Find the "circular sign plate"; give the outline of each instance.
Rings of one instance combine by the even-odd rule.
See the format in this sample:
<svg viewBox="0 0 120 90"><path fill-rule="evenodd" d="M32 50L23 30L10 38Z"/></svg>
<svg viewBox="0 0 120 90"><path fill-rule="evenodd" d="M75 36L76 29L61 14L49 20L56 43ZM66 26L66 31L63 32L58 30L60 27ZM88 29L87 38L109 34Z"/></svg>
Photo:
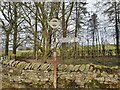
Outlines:
<svg viewBox="0 0 120 90"><path fill-rule="evenodd" d="M58 19L54 18L49 22L49 25L53 28L58 28L60 24L60 21Z"/></svg>

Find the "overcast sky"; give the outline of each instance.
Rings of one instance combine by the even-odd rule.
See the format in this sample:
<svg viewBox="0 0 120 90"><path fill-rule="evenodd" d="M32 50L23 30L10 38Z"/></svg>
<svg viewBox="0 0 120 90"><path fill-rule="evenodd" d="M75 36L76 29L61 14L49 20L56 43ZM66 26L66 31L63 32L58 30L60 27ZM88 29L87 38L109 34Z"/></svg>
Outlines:
<svg viewBox="0 0 120 90"><path fill-rule="evenodd" d="M92 14L96 11L96 7L95 9L94 4L99 0L87 0L87 4L88 2L87 6L87 10ZM100 16L100 14L98 17L102 20L102 17L103 19L105 18ZM108 42L113 43L113 40L109 39L110 41ZM2 16L1 14L0 16Z"/></svg>

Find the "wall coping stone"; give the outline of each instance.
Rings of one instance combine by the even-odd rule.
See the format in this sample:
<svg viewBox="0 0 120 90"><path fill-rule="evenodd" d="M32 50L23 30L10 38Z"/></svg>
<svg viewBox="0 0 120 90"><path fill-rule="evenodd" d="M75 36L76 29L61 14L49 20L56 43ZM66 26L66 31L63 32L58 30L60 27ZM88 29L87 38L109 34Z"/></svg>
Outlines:
<svg viewBox="0 0 120 90"><path fill-rule="evenodd" d="M120 67L118 66L111 66L113 67L101 65L96 65L91 63L89 64L85 64L75 65L69 64L71 65L63 64L58 64L58 71L76 72L80 71L81 72L94 71L94 72L98 71L101 72L105 71L106 73L107 68L109 70L116 71L120 71ZM26 70L36 70L41 71L39 70L44 71L53 71L53 67L52 64L48 64L34 63L30 63L22 61L20 62L21 61L9 60L3 60L2 63L2 65L10 66L11 67L20 68Z"/></svg>

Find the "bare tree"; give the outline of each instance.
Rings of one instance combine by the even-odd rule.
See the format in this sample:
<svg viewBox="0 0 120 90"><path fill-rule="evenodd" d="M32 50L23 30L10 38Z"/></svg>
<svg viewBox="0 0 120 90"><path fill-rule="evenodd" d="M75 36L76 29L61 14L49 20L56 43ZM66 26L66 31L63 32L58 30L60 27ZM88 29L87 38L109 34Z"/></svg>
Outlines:
<svg viewBox="0 0 120 90"><path fill-rule="evenodd" d="M0 20L2 23L2 27L5 33L5 55L7 55L8 57L9 45L9 36L13 28L14 23L12 22L14 22L13 19L12 7L10 2L8 3L4 3L6 2L2 3L2 1L0 5L1 7L0 12L1 10L2 16L5 18L0 18ZM7 10L7 14L6 12Z"/></svg>

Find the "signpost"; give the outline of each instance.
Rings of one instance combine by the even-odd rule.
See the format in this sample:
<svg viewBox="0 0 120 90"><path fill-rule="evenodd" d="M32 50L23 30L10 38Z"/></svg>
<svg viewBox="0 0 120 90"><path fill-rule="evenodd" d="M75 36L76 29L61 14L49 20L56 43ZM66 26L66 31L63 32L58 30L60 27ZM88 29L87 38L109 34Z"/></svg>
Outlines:
<svg viewBox="0 0 120 90"><path fill-rule="evenodd" d="M56 44L55 46L56 42L55 40L54 44L54 48L53 57L54 57L53 64L54 74L53 72L54 76L53 75L54 83L53 81L54 88L57 88L57 60L56 55L57 57L56 52L56 46L55 48ZM54 18L49 22L49 24L53 29L57 29L59 27L60 23L58 19Z"/></svg>
<svg viewBox="0 0 120 90"><path fill-rule="evenodd" d="M54 88L57 88L57 60L56 56L57 58L56 49L56 42L57 44L56 40L54 43L54 47L53 58L54 56L53 63L53 69L54 69L53 73L54 71L53 76L54 74L53 78L54 82L53 81ZM77 42L80 40L76 37L65 37L67 38L63 38L59 39L59 42L63 43L66 42ZM54 18L49 22L48 22L50 26L54 29L57 29L59 27L60 23L60 21L58 19ZM55 36L54 38L56 38Z"/></svg>

